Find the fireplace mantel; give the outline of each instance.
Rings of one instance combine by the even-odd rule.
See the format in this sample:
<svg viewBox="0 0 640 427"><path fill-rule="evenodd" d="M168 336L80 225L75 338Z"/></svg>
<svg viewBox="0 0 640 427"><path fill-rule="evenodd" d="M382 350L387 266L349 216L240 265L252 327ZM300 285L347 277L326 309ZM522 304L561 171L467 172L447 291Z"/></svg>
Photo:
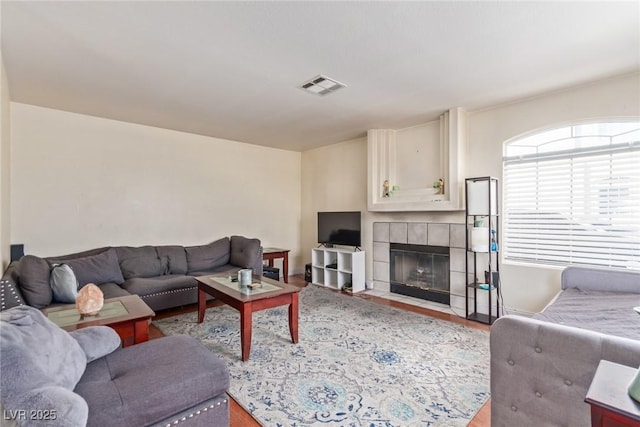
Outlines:
<svg viewBox="0 0 640 427"><path fill-rule="evenodd" d="M464 209L463 185L464 161L466 138L466 115L463 109L457 108L444 113L439 119L439 135L430 140L421 142L420 148L431 151L437 157L436 168L414 164L416 159L408 158L410 154L398 145L405 143L397 138L397 130L377 129L368 131L368 211L400 212L405 211L456 211ZM400 189L393 190L393 186L397 185L401 169L412 167L411 173L415 176L423 175L422 184L408 188L404 185L400 185ZM444 194L437 194L431 184L440 177L444 180ZM385 196L383 192L385 180L390 184L391 196Z"/></svg>

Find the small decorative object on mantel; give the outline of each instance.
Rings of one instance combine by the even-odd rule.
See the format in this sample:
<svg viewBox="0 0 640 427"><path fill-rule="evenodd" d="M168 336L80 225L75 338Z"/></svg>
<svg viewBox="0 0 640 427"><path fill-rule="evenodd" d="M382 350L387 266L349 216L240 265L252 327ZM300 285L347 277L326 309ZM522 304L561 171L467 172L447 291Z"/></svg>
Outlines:
<svg viewBox="0 0 640 427"><path fill-rule="evenodd" d="M441 178L439 179L433 183L433 188L437 189L437 193L435 194L444 194L444 180Z"/></svg>
<svg viewBox="0 0 640 427"><path fill-rule="evenodd" d="M83 316L93 316L97 314L103 306L104 300L103 292L94 283L90 283L81 288L76 299L76 308Z"/></svg>
<svg viewBox="0 0 640 427"><path fill-rule="evenodd" d="M383 184L383 197L389 197L390 195L390 185L388 180L385 180Z"/></svg>

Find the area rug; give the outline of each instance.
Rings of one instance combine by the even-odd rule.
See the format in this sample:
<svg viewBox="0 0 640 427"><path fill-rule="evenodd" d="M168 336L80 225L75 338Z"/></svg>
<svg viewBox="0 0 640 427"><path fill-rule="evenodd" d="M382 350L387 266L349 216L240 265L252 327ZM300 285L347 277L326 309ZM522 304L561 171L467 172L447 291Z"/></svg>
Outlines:
<svg viewBox="0 0 640 427"><path fill-rule="evenodd" d="M309 284L301 291L299 307L299 344L293 344L289 333L287 306L254 313L250 361L240 361L239 312L227 306L208 308L204 324L196 323L197 313L189 313L153 322L165 335L188 334L198 339L213 352L227 361L231 377L230 394L264 426L403 426L466 426L489 396L489 336L487 332L349 296Z"/></svg>

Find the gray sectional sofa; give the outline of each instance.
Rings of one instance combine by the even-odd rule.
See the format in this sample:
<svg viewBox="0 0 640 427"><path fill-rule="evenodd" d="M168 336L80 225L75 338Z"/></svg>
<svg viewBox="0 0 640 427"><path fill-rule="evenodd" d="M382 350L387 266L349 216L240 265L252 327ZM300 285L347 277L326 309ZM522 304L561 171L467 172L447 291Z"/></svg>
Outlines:
<svg viewBox="0 0 640 427"><path fill-rule="evenodd" d="M55 299L50 284L50 273L52 264L63 263L69 265L75 274L80 287L90 283L98 285L106 298L137 294L154 311L190 304L197 302L197 288L195 277L210 274L235 274L240 268L252 268L255 275L262 275L262 249L260 240L231 235L202 246L179 246L175 245L131 247L124 246L100 248L68 255L43 258L27 255L10 264L0 280L0 311L24 304L39 308L62 304Z"/></svg>
<svg viewBox="0 0 640 427"><path fill-rule="evenodd" d="M544 310L531 318L512 315L503 316L493 324L490 334L491 362L491 423L492 427L561 426L574 427L591 425L590 408L584 400L600 359L636 368L640 367L640 318L633 308L640 305L640 271L570 267L563 270L561 283L562 290Z"/></svg>

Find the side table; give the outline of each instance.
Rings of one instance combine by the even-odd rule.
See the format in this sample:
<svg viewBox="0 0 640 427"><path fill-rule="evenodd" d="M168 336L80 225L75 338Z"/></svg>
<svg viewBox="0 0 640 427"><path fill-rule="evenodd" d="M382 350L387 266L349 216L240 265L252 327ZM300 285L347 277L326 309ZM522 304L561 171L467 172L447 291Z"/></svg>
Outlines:
<svg viewBox="0 0 640 427"><path fill-rule="evenodd" d="M640 404L630 397L627 392L628 387L637 372L637 368L628 367L605 360L601 360L596 371L584 401L591 405L591 411L592 427L640 427Z"/></svg>
<svg viewBox="0 0 640 427"><path fill-rule="evenodd" d="M263 260L268 261L269 268L274 266L274 259L283 258L283 279L285 283L288 283L288 254L290 250L286 249L276 248L263 248Z"/></svg>
<svg viewBox="0 0 640 427"><path fill-rule="evenodd" d="M147 341L149 337L148 328L151 319L155 314L137 294L128 296L105 299L103 307L96 316L82 316L77 310L74 304L58 306L42 309L43 314L64 330L71 331L91 326L108 326L115 330L121 338L124 347Z"/></svg>

